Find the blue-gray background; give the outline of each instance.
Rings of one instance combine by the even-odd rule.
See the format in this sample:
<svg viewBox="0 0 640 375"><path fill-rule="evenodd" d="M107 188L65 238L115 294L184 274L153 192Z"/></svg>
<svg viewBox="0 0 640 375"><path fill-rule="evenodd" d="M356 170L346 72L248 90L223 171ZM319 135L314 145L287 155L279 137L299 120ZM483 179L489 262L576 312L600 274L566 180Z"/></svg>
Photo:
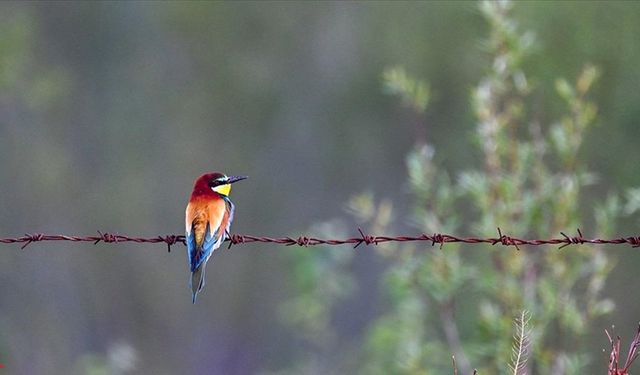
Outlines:
<svg viewBox="0 0 640 375"><path fill-rule="evenodd" d="M439 158L451 173L477 165L478 151L471 147L474 121L469 95L489 63L483 47L487 26L474 3L213 2L207 3L169 2L5 2L0 5L0 236L16 236L28 232L92 234L98 230L144 236L182 232L184 210L195 176L212 169L251 177L235 186L232 196L237 208L233 232L275 236L304 234L313 223L343 216L348 197L366 190L394 201L400 215L407 206L404 159L418 133L439 150ZM292 295L290 264L281 247L265 244L239 246L216 254L207 274L207 286L196 306L191 305L185 251L180 244L169 254L162 245L62 243L46 242L19 251L17 246L3 246L0 267L0 361L8 374L83 373L93 368L130 373L242 373L286 369L304 348L278 314L280 304ZM551 87L558 76L575 77L586 61L598 65L603 75L593 95L600 108L599 126L590 132L582 156L601 179L589 197L598 202L606 191L640 184L639 161L640 79L640 5L632 3L550 3L519 3L513 11L522 27L536 32L537 48L528 65L542 84ZM381 88L381 75L386 67L399 64L430 83L433 93L426 129L416 131L417 121ZM606 289L618 306L603 324L632 327L640 304L628 284L639 261L632 250L610 250L622 259ZM353 316L351 334L360 334L373 307L363 305ZM600 327L593 327L593 341L607 347ZM635 232L637 221L620 226L621 235ZM412 231L402 219L393 226L398 234ZM540 108L553 107L554 101L541 101Z"/></svg>

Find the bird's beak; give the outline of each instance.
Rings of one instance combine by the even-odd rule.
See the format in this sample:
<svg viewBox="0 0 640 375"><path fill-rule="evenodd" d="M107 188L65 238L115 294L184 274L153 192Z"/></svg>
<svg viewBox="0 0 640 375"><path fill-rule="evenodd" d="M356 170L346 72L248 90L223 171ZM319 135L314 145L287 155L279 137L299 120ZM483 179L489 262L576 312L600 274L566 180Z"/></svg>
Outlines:
<svg viewBox="0 0 640 375"><path fill-rule="evenodd" d="M248 178L248 176L229 176L227 180L227 183L230 184L238 181L243 180Z"/></svg>

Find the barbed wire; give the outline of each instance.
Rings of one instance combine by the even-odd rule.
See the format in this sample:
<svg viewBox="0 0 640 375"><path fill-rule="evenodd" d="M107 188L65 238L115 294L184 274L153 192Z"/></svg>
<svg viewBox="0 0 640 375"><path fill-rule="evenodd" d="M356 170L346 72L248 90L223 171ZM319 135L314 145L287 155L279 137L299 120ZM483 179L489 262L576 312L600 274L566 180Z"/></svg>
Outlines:
<svg viewBox="0 0 640 375"><path fill-rule="evenodd" d="M435 233L430 235L425 233L415 236L379 236L366 234L362 229L358 228L359 236L342 239L327 239L303 236L274 238L270 237L238 234L231 234L226 240L229 248L234 245L258 242L279 244L287 246L346 245L351 245L355 248L361 245L376 245L391 242L430 242L432 247L438 244L441 249L446 243L484 244L510 246L520 250L520 246L560 245L560 249L570 245L589 244L630 245L635 248L640 246L640 236L632 236L609 239L591 238L585 238L579 228L576 236L571 236L560 231L561 237L546 239L523 239L509 236L502 233L501 229L497 228L498 237L462 237L446 234ZM169 252L171 251L171 246L180 243L185 244L185 235L161 235L153 237L132 237L124 235L98 231L98 235L80 236L65 235L57 234L53 235L40 233L30 234L12 238L0 238L0 242L5 244L22 243L21 250L34 242L53 241L91 242L95 245L99 243L121 243L125 242L144 243L165 243Z"/></svg>

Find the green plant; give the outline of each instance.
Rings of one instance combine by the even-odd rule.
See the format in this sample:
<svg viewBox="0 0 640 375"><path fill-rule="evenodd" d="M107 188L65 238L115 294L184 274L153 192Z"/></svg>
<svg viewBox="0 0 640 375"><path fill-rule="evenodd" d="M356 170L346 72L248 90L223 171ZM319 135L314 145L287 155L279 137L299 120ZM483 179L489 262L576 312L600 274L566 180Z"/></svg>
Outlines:
<svg viewBox="0 0 640 375"><path fill-rule="evenodd" d="M411 244L401 245L384 244L375 248L389 264L384 281L389 303L370 328L363 352L355 349L350 366L368 374L403 373L407 374L442 373L451 370L451 356L455 355L456 367L464 374L470 374L475 366L481 374L513 373L580 374L589 362L583 343L593 320L612 310L613 302L601 296L605 279L613 266L601 248L577 246L565 251L549 248L523 248L519 251L489 246L471 251L460 244L447 244L442 248ZM510 13L512 3L505 1L481 2L481 9L490 26L490 35L486 45L491 58L490 68L473 93L472 104L477 120L475 142L482 154L482 166L451 175L435 161L435 147L419 143L407 157L408 183L413 209L411 224L422 233L495 233L498 226L511 235L521 237L547 237L562 230L581 227L599 236L610 234L621 208L617 197L612 194L602 205L595 207L593 224L587 228L581 209L584 188L596 181L579 156L584 133L593 125L597 110L587 96L598 76L598 69L586 65L573 84L563 78L557 80L556 91L566 110L557 122L545 126L532 118L530 96L536 89L522 66L533 46L531 34L520 32ZM414 111L424 115L430 97L427 83L411 78L402 68L391 68L384 73L384 87ZM391 203L376 203L371 194L363 194L350 200L349 211L373 233L390 232ZM517 315L522 328L527 327L528 361L510 361L512 350L512 322ZM337 297L319 293L329 280L318 274L310 283L320 306L334 306ZM348 274L344 256L330 273ZM324 317L322 331L330 330L329 319ZM312 254L306 261L314 262ZM531 315L521 315L526 309Z"/></svg>

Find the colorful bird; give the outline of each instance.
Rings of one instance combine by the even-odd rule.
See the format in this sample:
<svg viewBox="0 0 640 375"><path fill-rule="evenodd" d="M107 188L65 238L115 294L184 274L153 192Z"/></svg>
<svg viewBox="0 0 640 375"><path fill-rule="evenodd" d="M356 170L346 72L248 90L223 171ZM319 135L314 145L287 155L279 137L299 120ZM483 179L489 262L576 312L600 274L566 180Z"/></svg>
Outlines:
<svg viewBox="0 0 640 375"><path fill-rule="evenodd" d="M187 252L191 275L192 302L195 303L197 295L202 289L204 285L205 270L206 264L214 250L218 248L229 235L230 226L234 216L234 205L229 198L232 183L248 178L244 176L227 176L221 173L215 172L205 174L196 179L190 199L186 209L185 219Z"/></svg>

